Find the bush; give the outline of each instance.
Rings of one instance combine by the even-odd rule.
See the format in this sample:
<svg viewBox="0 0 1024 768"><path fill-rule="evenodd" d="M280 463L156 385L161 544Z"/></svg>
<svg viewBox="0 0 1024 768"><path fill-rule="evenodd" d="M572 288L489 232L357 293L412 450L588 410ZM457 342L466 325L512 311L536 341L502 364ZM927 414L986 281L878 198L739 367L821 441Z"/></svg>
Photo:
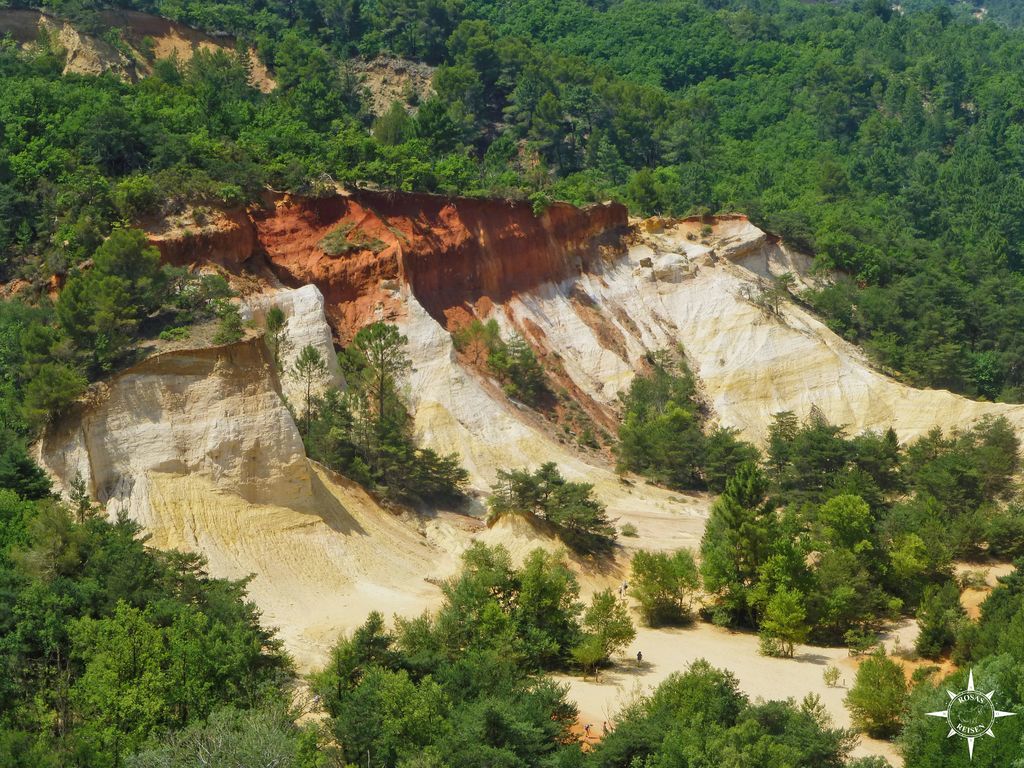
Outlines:
<svg viewBox="0 0 1024 768"><path fill-rule="evenodd" d="M628 537L633 538L638 537L638 529L634 524L630 523L623 524L620 529L620 535L624 537Z"/></svg>
<svg viewBox="0 0 1024 768"><path fill-rule="evenodd" d="M827 687L834 688L838 685L841 675L840 669L833 665L828 665L823 672L823 680Z"/></svg>
<svg viewBox="0 0 1024 768"><path fill-rule="evenodd" d="M339 256L358 251L369 250L376 254L386 248L386 243L376 238L372 238L355 229L357 224L349 222L341 225L327 234L320 240L319 247L329 256Z"/></svg>
<svg viewBox="0 0 1024 768"><path fill-rule="evenodd" d="M606 657L602 639L596 635L586 635L581 642L571 649L572 658L584 672L584 676L590 672L597 673L598 666Z"/></svg>
<svg viewBox="0 0 1024 768"><path fill-rule="evenodd" d="M783 588L776 592L768 602L761 623L760 631L761 649L766 655L790 658L794 655L795 645L805 641L809 632L806 622L807 615L804 596L799 591Z"/></svg>
<svg viewBox="0 0 1024 768"><path fill-rule="evenodd" d="M485 323L476 319L452 332L453 343L457 350L466 355L476 365L486 364L487 368L503 382L503 390L508 397L520 400L530 405L536 405L541 396L548 391L546 375L531 347L521 336L515 335L507 342L502 339L497 321L492 318Z"/></svg>
<svg viewBox="0 0 1024 768"><path fill-rule="evenodd" d="M159 334L159 338L164 341L174 341L183 340L189 338L191 332L188 327L174 327L163 331Z"/></svg>
<svg viewBox="0 0 1024 768"><path fill-rule="evenodd" d="M982 590L988 587L988 582L986 574L983 570L967 570L960 574L958 581L962 589L969 589Z"/></svg>
<svg viewBox="0 0 1024 768"><path fill-rule="evenodd" d="M231 302L225 300L220 302L218 310L219 324L212 340L214 344L221 345L231 344L241 340L244 334L242 318L238 306Z"/></svg>
<svg viewBox="0 0 1024 768"><path fill-rule="evenodd" d="M988 543L988 552L992 557L1009 560L1024 556L1024 509L1015 505L1004 511L992 515L987 522L987 530L985 534L985 539Z"/></svg>
<svg viewBox="0 0 1024 768"><path fill-rule="evenodd" d="M855 656L859 656L867 653L878 646L879 639L876 633L866 630L858 628L854 628L845 632L843 637L844 641L848 647L850 655Z"/></svg>

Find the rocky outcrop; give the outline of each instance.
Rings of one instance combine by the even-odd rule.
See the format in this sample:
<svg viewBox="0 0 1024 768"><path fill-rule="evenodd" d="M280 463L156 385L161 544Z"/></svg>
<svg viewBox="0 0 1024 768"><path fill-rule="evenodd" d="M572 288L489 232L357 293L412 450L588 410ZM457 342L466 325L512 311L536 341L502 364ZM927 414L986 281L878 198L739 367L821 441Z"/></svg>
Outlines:
<svg viewBox="0 0 1024 768"><path fill-rule="evenodd" d="M278 629L290 652L304 671L321 665L340 634L353 630L372 609L412 616L435 604L441 593L434 584L452 574L463 541L444 548L428 544L416 527L383 508L360 487L308 461L296 425L282 401L277 379L261 339L254 336L232 345L161 353L113 377L45 434L37 447L39 460L65 492L78 476L111 517L123 512L144 526L149 546L203 554L211 575L249 580L248 595L259 605L265 625ZM294 299L308 299L311 291L303 291Z"/></svg>
<svg viewBox="0 0 1024 768"><path fill-rule="evenodd" d="M103 27L116 32L121 38L117 47L99 35L84 31L72 21L37 10L24 8L0 9L0 38L8 36L23 46L30 47L37 44L40 33L46 33L65 53L64 74L98 75L109 72L128 82L134 82L152 73L154 62L159 59L175 58L180 62L187 62L196 51L236 51L236 41L228 35L212 36L183 24L149 14L124 10L105 10L98 13ZM273 77L251 48L248 52L252 85L268 94L275 86Z"/></svg>
<svg viewBox="0 0 1024 768"><path fill-rule="evenodd" d="M108 42L99 37L81 32L69 21L33 9L1 9L0 14L0 37L9 36L17 42L27 46L36 44L41 33L45 33L65 51L64 74L76 74L97 75L107 72L112 72L126 81L135 81L138 77L136 63Z"/></svg>
<svg viewBox="0 0 1024 768"><path fill-rule="evenodd" d="M163 262L176 266L187 266L203 263L214 264L236 269L255 254L257 246L255 228L247 212L242 209L215 212L209 220L196 221L196 211L189 211L187 215L161 221L157 224L146 227L150 244L159 249Z"/></svg>
<svg viewBox="0 0 1024 768"><path fill-rule="evenodd" d="M327 377L315 385L313 394L319 394L328 387L343 388L345 384L334 347L331 329L325 319L324 298L315 285L306 285L301 288L279 290L251 296L243 300L241 312L244 320L251 321L259 328L265 327L266 314L272 306L281 309L285 317L284 344L279 354L281 371L280 380L283 393L294 408L301 408L305 397L304 384L292 373L294 364L302 349L310 345L320 353L327 366Z"/></svg>
<svg viewBox="0 0 1024 768"><path fill-rule="evenodd" d="M548 347L558 351L562 367L591 399L613 408L649 352L681 344L718 421L756 442L763 442L774 413L788 410L805 419L814 407L835 424L845 425L849 433L893 427L902 441L914 440L936 426L948 430L967 428L982 417L1002 415L1024 436L1024 406L979 402L945 391L912 388L876 371L861 351L841 338L796 303L785 302L779 315L767 315L750 299L765 287L765 278L785 272L795 273L798 287L808 282L809 258L792 251L738 215L712 221L708 232L705 219L660 223L635 241L627 257L605 267L604 272L518 294L494 310L500 318L514 318L520 326L534 324L544 329ZM600 307L597 316L588 307Z"/></svg>
<svg viewBox="0 0 1024 768"><path fill-rule="evenodd" d="M624 254L621 238L627 226L626 208L612 203L582 209L556 202L538 217L526 201L444 197L435 195L358 190L319 198L276 197L244 214L235 212L203 229L151 234L151 239L169 263L190 264L206 261L237 266L258 252L281 281L289 286L316 285L325 298L327 315L343 342L371 318L399 318L403 309L394 292L407 285L430 314L443 324L447 308L472 305L484 298L499 302L525 290L598 268L605 253ZM324 237L337 232L335 247L325 251Z"/></svg>
<svg viewBox="0 0 1024 768"><path fill-rule="evenodd" d="M39 446L40 462L66 489L77 476L112 516L122 511L146 525L150 520L149 487L154 474L195 475L250 502L289 504L310 493L310 475L299 433L281 398L279 383L261 338L252 337L234 344L210 348L173 351L156 355L98 385L89 398L44 434Z"/></svg>
<svg viewBox="0 0 1024 768"><path fill-rule="evenodd" d="M416 109L409 102L420 104L434 95L432 81L436 68L424 63L392 56L386 54L382 54L370 59L354 58L345 63L348 71L355 75L369 97L369 109L375 115L383 115L396 101L406 106L407 110L412 112Z"/></svg>
<svg viewBox="0 0 1024 768"><path fill-rule="evenodd" d="M327 300L328 314L344 338L373 314L398 314L386 290L396 281L406 284L432 316L442 322L446 308L474 303L485 297L499 302L523 290L579 273L598 264L601 244L615 245L627 225L626 209L618 203L582 209L557 203L537 217L527 202L361 191L319 199L282 198L271 209L254 215L258 239L270 265L286 284L316 283ZM334 257L323 251L322 238L342 227L355 246L351 252Z"/></svg>

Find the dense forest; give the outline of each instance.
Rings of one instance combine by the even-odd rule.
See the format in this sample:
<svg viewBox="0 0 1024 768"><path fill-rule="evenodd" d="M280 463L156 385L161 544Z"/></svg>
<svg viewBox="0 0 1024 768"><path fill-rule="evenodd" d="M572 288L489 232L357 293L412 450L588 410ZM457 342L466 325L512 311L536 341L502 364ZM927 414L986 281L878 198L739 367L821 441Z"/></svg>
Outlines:
<svg viewBox="0 0 1024 768"><path fill-rule="evenodd" d="M881 365L917 384L952 388L973 396L1019 401L1024 383L1022 252L1024 142L1020 102L1024 33L974 17L965 7L940 5L902 14L881 0L852 3L532 0L490 4L476 0L326 0L295 3L185 1L128 4L252 43L275 74L279 88L265 96L249 84L245 59L207 53L182 66L157 62L155 76L131 86L110 77L60 77L61 53L46 44L29 56L8 43L0 47L0 278L23 275L39 283L88 257L114 225L194 201L230 205L252 200L264 185L313 194L337 181L451 193L531 196L539 207L555 197L581 202L614 196L628 201L637 213L739 210L817 256L821 265L847 275L808 299L838 332L863 344ZM436 64L431 98L372 117L346 60L382 52ZM74 0L47 7L97 29L97 3Z"/></svg>

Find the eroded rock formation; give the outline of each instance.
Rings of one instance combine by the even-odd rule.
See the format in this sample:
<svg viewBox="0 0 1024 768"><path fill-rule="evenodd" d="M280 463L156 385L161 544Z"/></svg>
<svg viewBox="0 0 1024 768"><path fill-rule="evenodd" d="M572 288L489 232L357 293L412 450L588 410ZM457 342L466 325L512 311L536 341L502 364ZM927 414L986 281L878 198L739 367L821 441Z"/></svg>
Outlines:
<svg viewBox="0 0 1024 768"><path fill-rule="evenodd" d="M111 517L122 511L146 525L151 522L148 488L154 474L191 475L206 478L217 487L254 503L288 503L310 493L310 475L298 431L281 399L279 382L261 339L253 336L234 344L209 348L177 350L158 354L96 386L85 401L45 433L38 448L42 465L66 487L79 476L93 497L105 505Z"/></svg>
<svg viewBox="0 0 1024 768"><path fill-rule="evenodd" d="M554 204L538 217L526 201L461 198L357 190L349 193L309 199L278 196L244 214L235 211L200 231L152 234L151 240L170 264L210 262L236 267L258 253L283 283L292 287L315 283L325 297L328 317L344 342L370 317L398 318L403 309L392 293L399 285L408 285L428 312L442 323L447 309L488 299L498 302L552 280L576 276L596 267L605 254L623 254L621 239L627 225L627 210L619 204L596 205L582 210L566 204ZM324 237L337 232L336 255L325 252Z"/></svg>

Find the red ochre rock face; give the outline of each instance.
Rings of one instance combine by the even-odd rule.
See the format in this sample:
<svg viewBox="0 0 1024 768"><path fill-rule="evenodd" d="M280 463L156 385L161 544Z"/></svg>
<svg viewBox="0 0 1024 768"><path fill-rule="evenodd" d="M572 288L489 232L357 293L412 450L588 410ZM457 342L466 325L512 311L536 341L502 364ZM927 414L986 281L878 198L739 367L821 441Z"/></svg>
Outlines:
<svg viewBox="0 0 1024 768"><path fill-rule="evenodd" d="M314 283L325 297L329 319L343 342L372 317L394 318L402 311L394 290L405 284L432 316L445 325L447 310L504 301L518 292L597 268L604 253L621 251L628 221L625 207L614 202L581 208L557 202L536 216L528 202L499 199L455 198L423 194L360 190L319 198L276 196L261 207L225 215L223 226L182 238L151 238L169 264L212 262L239 268L252 256L259 255L282 282L292 286ZM324 250L324 237L341 229L334 238L349 248L333 256Z"/></svg>

